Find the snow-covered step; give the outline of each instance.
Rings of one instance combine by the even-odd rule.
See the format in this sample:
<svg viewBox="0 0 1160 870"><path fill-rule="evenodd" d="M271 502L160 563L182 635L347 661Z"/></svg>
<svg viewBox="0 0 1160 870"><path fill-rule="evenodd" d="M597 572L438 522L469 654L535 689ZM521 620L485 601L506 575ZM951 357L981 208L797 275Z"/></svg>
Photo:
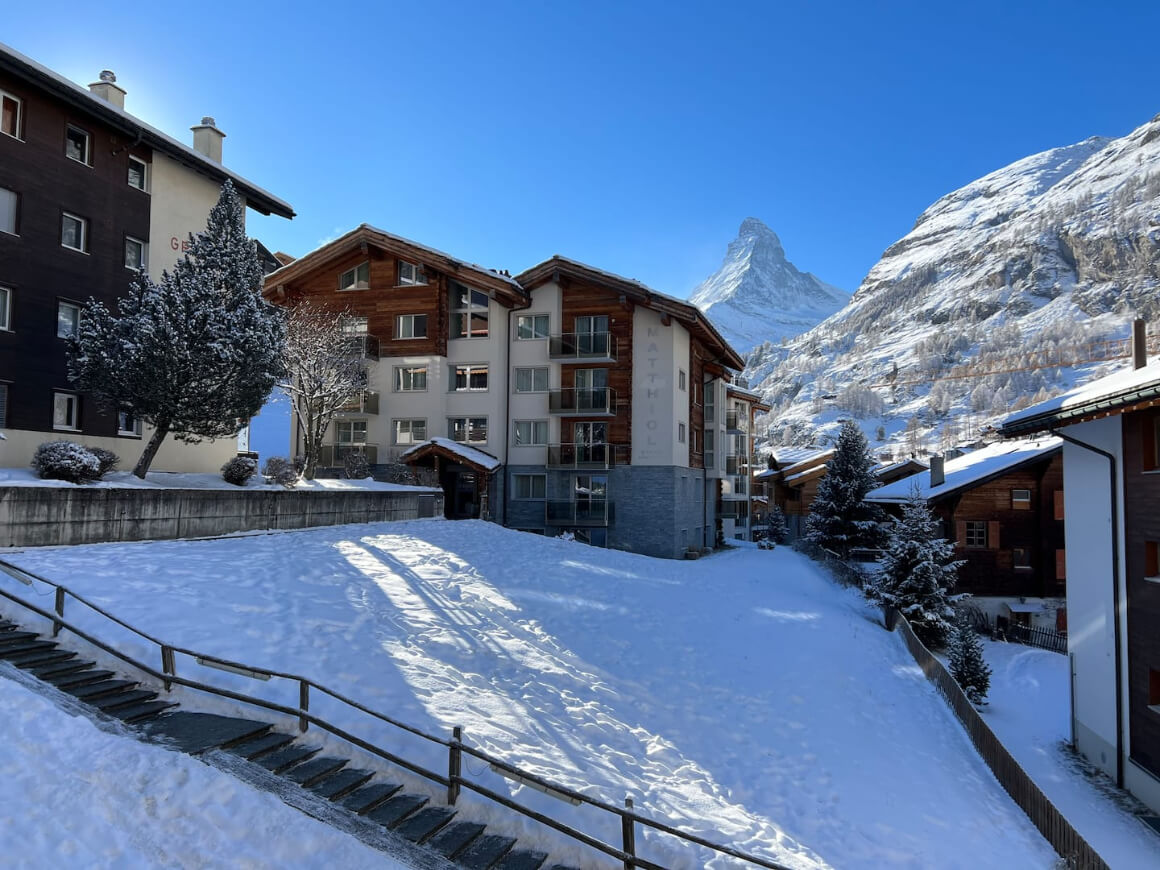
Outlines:
<svg viewBox="0 0 1160 870"><path fill-rule="evenodd" d="M284 775L286 779L304 787L308 787L341 770L348 763L345 759L330 757L315 758L296 766Z"/></svg>
<svg viewBox="0 0 1160 870"><path fill-rule="evenodd" d="M460 853L455 856L455 862L466 870L486 870L513 848L516 842L515 838L492 834L483 834L474 840Z"/></svg>
<svg viewBox="0 0 1160 870"><path fill-rule="evenodd" d="M428 798L417 795L397 795L364 815L369 819L387 827L391 827L399 822L428 803Z"/></svg>
<svg viewBox="0 0 1160 870"><path fill-rule="evenodd" d="M118 692L95 698L86 698L87 703L102 711L111 712L121 708L138 705L153 701L157 698L157 693L147 690L138 689Z"/></svg>
<svg viewBox="0 0 1160 870"><path fill-rule="evenodd" d="M429 807L423 808L407 817L394 828L396 832L410 841L418 843L425 841L453 819L456 814L454 810L447 807Z"/></svg>
<svg viewBox="0 0 1160 870"><path fill-rule="evenodd" d="M268 723L234 717L186 711L166 713L144 724L141 729L150 737L161 740L172 748L193 755L213 749L227 747L266 734L272 726Z"/></svg>
<svg viewBox="0 0 1160 870"><path fill-rule="evenodd" d="M225 750L248 760L256 760L261 757L283 748L294 741L295 737L277 732L272 732L226 748Z"/></svg>
<svg viewBox="0 0 1160 870"><path fill-rule="evenodd" d="M298 744L291 744L286 747L257 759L255 763L276 774L280 774L294 766L308 760L322 750L320 746L305 746Z"/></svg>
<svg viewBox="0 0 1160 870"><path fill-rule="evenodd" d="M359 815L364 815L376 808L402 789L402 785L397 783L381 782L361 787L340 801L341 806Z"/></svg>
<svg viewBox="0 0 1160 870"><path fill-rule="evenodd" d="M306 787L311 791L328 800L334 801L344 797L370 780L374 775L374 771L348 768Z"/></svg>
<svg viewBox="0 0 1160 870"><path fill-rule="evenodd" d="M426 844L444 857L451 858L460 852L473 840L483 833L485 826L476 822L452 822L441 830Z"/></svg>
<svg viewBox="0 0 1160 870"><path fill-rule="evenodd" d="M539 870L548 857L548 853L539 851L514 849L508 853L490 868L490 870Z"/></svg>
<svg viewBox="0 0 1160 870"><path fill-rule="evenodd" d="M115 672L95 669L91 661L86 667L68 668L55 671L48 675L43 675L36 669L32 670L33 674L63 690L67 688L101 682L116 677ZM74 663L69 661L68 666Z"/></svg>
<svg viewBox="0 0 1160 870"><path fill-rule="evenodd" d="M133 688L140 684L136 681L111 679L107 679L99 682L70 686L61 690L81 700L90 701L112 694L116 694Z"/></svg>

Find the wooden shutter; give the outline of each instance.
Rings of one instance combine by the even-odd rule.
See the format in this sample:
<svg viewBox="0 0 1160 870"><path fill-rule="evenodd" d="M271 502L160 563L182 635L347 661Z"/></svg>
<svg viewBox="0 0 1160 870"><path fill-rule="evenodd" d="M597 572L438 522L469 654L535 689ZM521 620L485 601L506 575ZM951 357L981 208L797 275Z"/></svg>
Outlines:
<svg viewBox="0 0 1160 870"><path fill-rule="evenodd" d="M999 549L1000 543L1000 523L997 521L988 521L988 549Z"/></svg>
<svg viewBox="0 0 1160 870"><path fill-rule="evenodd" d="M959 547L966 547L966 522L961 520L955 522L956 534L956 545Z"/></svg>
<svg viewBox="0 0 1160 870"><path fill-rule="evenodd" d="M1054 520L1063 520L1065 515L1064 512L1064 490L1057 490L1053 492L1054 508Z"/></svg>
<svg viewBox="0 0 1160 870"><path fill-rule="evenodd" d="M1055 551L1056 571L1056 580L1066 580L1066 549L1058 549Z"/></svg>

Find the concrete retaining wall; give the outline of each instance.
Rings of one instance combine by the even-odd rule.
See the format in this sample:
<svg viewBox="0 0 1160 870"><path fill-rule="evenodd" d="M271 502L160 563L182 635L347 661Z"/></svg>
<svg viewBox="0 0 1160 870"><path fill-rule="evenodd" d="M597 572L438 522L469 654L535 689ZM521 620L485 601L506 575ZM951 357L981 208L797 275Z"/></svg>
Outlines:
<svg viewBox="0 0 1160 870"><path fill-rule="evenodd" d="M66 487L0 487L0 547L21 547L212 536L252 530L293 529L353 523L405 520L443 515L442 493L429 491L326 491L133 489Z"/></svg>

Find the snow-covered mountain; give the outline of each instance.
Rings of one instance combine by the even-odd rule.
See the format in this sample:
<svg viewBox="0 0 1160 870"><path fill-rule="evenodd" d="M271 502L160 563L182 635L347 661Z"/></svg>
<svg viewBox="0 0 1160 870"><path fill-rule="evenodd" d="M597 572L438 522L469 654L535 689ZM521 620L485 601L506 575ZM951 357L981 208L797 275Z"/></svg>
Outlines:
<svg viewBox="0 0 1160 870"><path fill-rule="evenodd" d="M744 354L763 342L779 343L783 338L792 338L811 328L846 304L850 297L848 293L823 282L810 273L802 273L787 258L778 236L758 219L750 217L742 222L737 238L731 242L721 267L694 290L689 301L711 317L713 323L736 350Z"/></svg>
<svg viewBox="0 0 1160 870"><path fill-rule="evenodd" d="M1126 363L1092 361L1107 354L1092 343L1127 336L1131 317L1155 318L1160 308L1160 122L1160 115L1123 138L1094 138L1024 158L939 199L919 217L913 229L884 253L844 309L783 347L767 343L753 352L747 374L775 407L767 422L771 443L812 443L844 417L858 417L873 444L901 443L914 450L954 441L1000 415Z"/></svg>

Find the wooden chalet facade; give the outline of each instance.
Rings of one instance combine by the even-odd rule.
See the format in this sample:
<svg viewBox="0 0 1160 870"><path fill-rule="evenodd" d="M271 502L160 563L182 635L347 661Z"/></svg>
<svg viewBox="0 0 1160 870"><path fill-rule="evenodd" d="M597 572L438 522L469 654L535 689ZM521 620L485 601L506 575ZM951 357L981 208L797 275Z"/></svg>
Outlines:
<svg viewBox="0 0 1160 870"><path fill-rule="evenodd" d="M826 472L826 464L833 456L833 448L806 447L802 448L777 448L767 458L768 468L754 475L754 486L763 495L770 511L776 506L783 512L791 539L796 539L804 532L805 524L820 483Z"/></svg>

